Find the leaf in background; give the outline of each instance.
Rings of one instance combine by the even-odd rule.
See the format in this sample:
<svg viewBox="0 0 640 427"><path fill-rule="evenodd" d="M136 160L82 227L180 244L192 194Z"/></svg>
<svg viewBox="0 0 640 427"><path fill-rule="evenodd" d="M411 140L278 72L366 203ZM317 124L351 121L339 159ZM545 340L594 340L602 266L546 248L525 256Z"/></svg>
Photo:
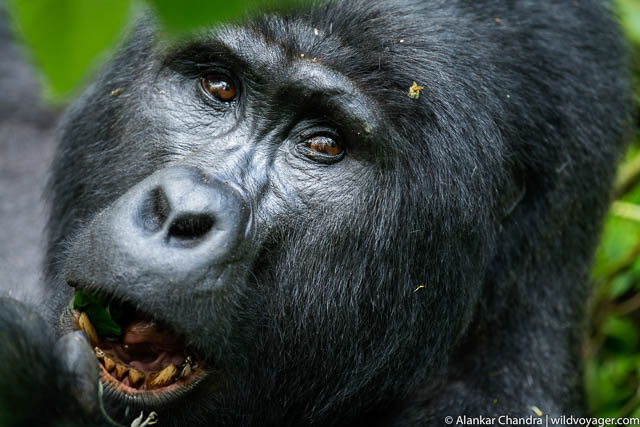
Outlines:
<svg viewBox="0 0 640 427"><path fill-rule="evenodd" d="M637 44L640 43L640 2L637 0L618 0L616 3L618 8L618 12L623 26L627 35L631 41Z"/></svg>
<svg viewBox="0 0 640 427"><path fill-rule="evenodd" d="M615 277L612 281L609 292L609 296L612 300L624 294L634 286L635 280L635 276L632 274L626 273L628 274L621 274Z"/></svg>
<svg viewBox="0 0 640 427"><path fill-rule="evenodd" d="M635 372L635 358L626 356L622 357L616 356L601 362L591 360L587 362L585 373L585 384L589 401L590 412L594 415L600 417L614 417L619 416L619 409L634 395L636 387L630 380Z"/></svg>
<svg viewBox="0 0 640 427"><path fill-rule="evenodd" d="M225 20L229 20L237 18L243 15L248 5L248 1L220 0L191 0L188 2L182 2L174 0L146 0L153 6L168 30L174 33L195 29L201 27Z"/></svg>
<svg viewBox="0 0 640 427"><path fill-rule="evenodd" d="M146 0L154 9L170 34L176 34L197 29L220 22L233 20L244 16L246 11L259 10L269 11L274 10L288 10L301 7L311 2L311 0L194 0L187 2L181 2L174 0Z"/></svg>
<svg viewBox="0 0 640 427"><path fill-rule="evenodd" d="M618 352L632 353L638 350L639 337L638 330L638 326L631 318L610 315L606 320L603 326L603 331L608 340L607 347Z"/></svg>
<svg viewBox="0 0 640 427"><path fill-rule="evenodd" d="M8 5L19 32L30 48L35 61L43 72L53 98L59 98L70 95L85 78L89 68L106 49L112 45L122 31L130 13L130 0L10 0Z"/></svg>
<svg viewBox="0 0 640 427"><path fill-rule="evenodd" d="M595 265L593 271L593 275L597 279L607 275L629 256L640 241L640 223L617 217L613 215L609 215L606 221L600 244L596 253Z"/></svg>

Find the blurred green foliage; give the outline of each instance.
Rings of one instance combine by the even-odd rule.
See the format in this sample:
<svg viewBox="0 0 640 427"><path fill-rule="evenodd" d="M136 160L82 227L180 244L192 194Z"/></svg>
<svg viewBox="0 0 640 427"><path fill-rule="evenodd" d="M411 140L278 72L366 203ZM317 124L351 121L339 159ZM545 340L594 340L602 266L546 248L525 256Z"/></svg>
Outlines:
<svg viewBox="0 0 640 427"><path fill-rule="evenodd" d="M585 344L586 369L585 381L588 401L591 413L599 417L640 417L640 134L636 131L629 151L620 169L615 190L616 199L607 218L593 270L594 294L591 305L589 336ZM617 0L618 12L631 46L631 58L633 65L634 91L636 106L640 105L640 0Z"/></svg>
<svg viewBox="0 0 640 427"><path fill-rule="evenodd" d="M25 42L29 45L42 72L47 78L47 82L54 95L68 94L83 78L90 64L116 40L128 17L130 9L129 1L122 0L71 1L46 0L16 0L10 3L10 10Z"/></svg>
<svg viewBox="0 0 640 427"><path fill-rule="evenodd" d="M38 65L43 77L46 96L52 102L64 102L82 87L88 77L126 33L134 19L143 8L154 9L165 31L165 36L174 36L223 21L231 20L260 5L281 7L295 5L305 0L83 0L7 0L8 10L20 36L28 47L34 62Z"/></svg>
<svg viewBox="0 0 640 427"><path fill-rule="evenodd" d="M173 0L150 0L153 4L159 16L161 17L169 31L174 32L179 32L207 25L213 22L229 20L237 17L243 14L247 1L232 1L190 0L185 2Z"/></svg>

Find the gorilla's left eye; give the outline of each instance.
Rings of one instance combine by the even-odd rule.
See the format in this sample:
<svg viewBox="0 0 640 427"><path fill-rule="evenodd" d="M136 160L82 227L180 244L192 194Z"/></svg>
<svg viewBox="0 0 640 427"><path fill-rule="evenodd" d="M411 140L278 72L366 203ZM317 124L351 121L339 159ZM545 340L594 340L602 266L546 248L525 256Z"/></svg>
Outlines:
<svg viewBox="0 0 640 427"><path fill-rule="evenodd" d="M343 147L339 143L333 139L329 137L325 136L315 136L305 141L305 146L313 152L330 156L340 156L344 151Z"/></svg>
<svg viewBox="0 0 640 427"><path fill-rule="evenodd" d="M236 87L232 80L223 76L212 74L202 77L202 87L204 91L216 99L223 102L230 102L234 100L236 96Z"/></svg>
<svg viewBox="0 0 640 427"><path fill-rule="evenodd" d="M303 141L295 146L298 153L314 161L321 163L329 164L342 160L345 150L344 146L337 140L329 136L316 135Z"/></svg>

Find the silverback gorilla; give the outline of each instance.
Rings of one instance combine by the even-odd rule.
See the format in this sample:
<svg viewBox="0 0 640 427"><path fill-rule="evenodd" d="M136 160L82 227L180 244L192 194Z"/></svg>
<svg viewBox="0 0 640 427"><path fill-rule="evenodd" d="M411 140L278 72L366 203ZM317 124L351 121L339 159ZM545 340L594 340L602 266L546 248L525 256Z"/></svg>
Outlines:
<svg viewBox="0 0 640 427"><path fill-rule="evenodd" d="M609 6L600 1L347 0L319 3L303 10L271 11L172 44L158 37L153 17L144 17L120 53L64 116L49 185L50 215L45 273L46 307L32 308L5 297L0 308L0 407L7 425L111 425L103 414L127 426L140 414L155 411L161 426L440 426L447 416L534 416L533 405L546 414L582 414L580 346L591 259L607 204L615 165L623 149L630 108L624 46ZM120 314L121 336L102 336L71 304L76 290L91 294Z"/></svg>

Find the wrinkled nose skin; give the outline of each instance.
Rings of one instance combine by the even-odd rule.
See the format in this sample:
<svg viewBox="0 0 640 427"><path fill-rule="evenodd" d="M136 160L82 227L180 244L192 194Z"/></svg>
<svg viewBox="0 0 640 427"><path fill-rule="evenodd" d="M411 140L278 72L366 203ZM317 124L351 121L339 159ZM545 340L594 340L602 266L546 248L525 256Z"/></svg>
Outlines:
<svg viewBox="0 0 640 427"><path fill-rule="evenodd" d="M68 280L75 281L79 275L85 280L95 278L102 280L124 282L134 282L166 286L175 283L196 283L204 273L220 270L226 265L242 258L242 247L250 226L250 208L240 190L218 179L208 176L195 168L173 167L160 170L139 183L117 200L112 206L101 212L73 244L68 271Z"/></svg>

